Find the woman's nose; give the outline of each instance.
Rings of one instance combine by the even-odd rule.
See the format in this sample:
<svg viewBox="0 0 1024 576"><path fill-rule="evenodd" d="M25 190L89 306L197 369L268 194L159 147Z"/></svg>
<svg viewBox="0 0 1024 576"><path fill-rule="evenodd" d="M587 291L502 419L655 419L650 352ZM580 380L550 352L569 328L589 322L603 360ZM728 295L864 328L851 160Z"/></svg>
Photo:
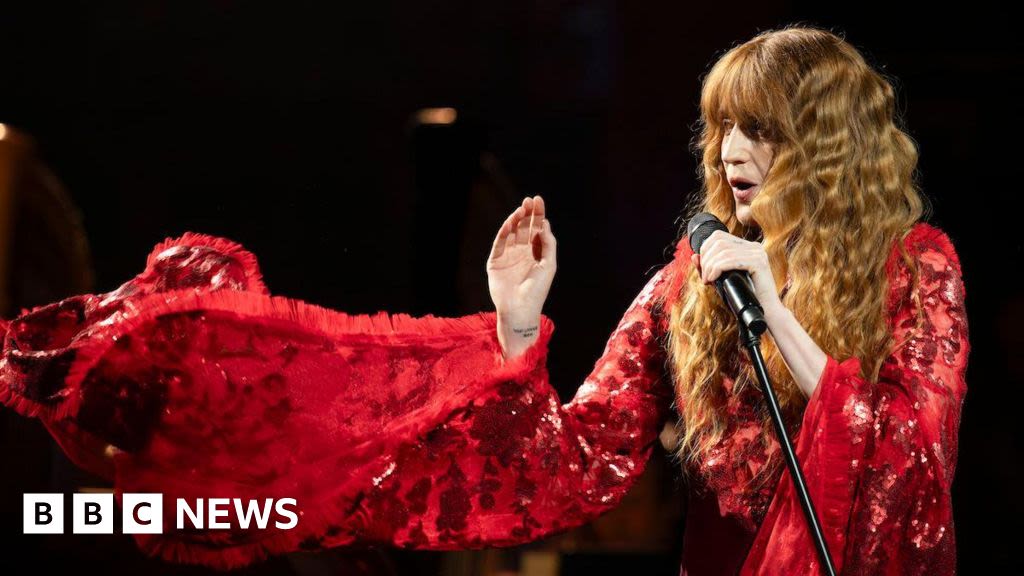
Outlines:
<svg viewBox="0 0 1024 576"><path fill-rule="evenodd" d="M722 149L722 158L723 162L736 162L745 161L749 156L751 142L738 128L734 128L728 136L723 140Z"/></svg>

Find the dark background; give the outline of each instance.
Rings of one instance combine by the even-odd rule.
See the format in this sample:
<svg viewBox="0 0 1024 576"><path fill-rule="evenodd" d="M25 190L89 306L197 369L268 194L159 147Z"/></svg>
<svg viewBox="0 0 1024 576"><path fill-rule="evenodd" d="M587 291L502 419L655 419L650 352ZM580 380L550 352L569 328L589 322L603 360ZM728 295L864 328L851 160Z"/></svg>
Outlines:
<svg viewBox="0 0 1024 576"><path fill-rule="evenodd" d="M5 3L0 19L0 120L34 138L36 155L59 178L80 211L95 270L95 291L109 291L141 270L153 244L188 230L230 237L256 254L271 292L358 314L380 310L452 316L490 309L484 265L496 227L525 195L543 195L558 243L559 271L544 311L557 322L549 370L564 399L572 397L622 312L655 267L670 257L685 200L696 190L696 158L689 152L702 76L723 51L763 30L798 21L838 31L895 81L907 128L920 147L921 184L935 206L931 221L949 233L963 262L972 343L954 497L961 572L1024 570L1015 548L1023 512L1019 412L1024 371L1019 360L1024 293L1012 279L1022 263L1020 175L1021 105L1013 85L1024 67L1024 54L1014 15L997 3L970 2L946 13L896 12L893 2L839 3L825 9L817 2L699 3L667 2L445 2L293 4L220 1L189 3L143 0L105 3ZM25 469L23 449L4 465L11 509L17 515L22 491L44 490L64 466L55 455L49 469ZM20 515L2 518L6 562L23 550L38 553L44 545L20 537ZM423 127L411 121L418 108L454 106L460 117L453 127ZM7 422L5 445L16 451L21 436L46 433ZM65 538L48 554L49 563L83 557ZM661 565L668 574L676 561L670 550Z"/></svg>

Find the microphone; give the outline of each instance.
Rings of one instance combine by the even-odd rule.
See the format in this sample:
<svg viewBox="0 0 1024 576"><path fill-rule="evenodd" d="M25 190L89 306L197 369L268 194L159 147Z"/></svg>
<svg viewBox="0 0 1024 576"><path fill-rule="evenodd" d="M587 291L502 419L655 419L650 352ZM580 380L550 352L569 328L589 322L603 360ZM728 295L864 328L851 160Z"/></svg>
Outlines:
<svg viewBox="0 0 1024 576"><path fill-rule="evenodd" d="M763 310L754 294L753 283L747 270L731 270L722 272L714 282L719 293L736 316L740 324L756 336L761 335L767 328ZM703 244L714 231L721 230L728 233L726 226L714 215L706 212L701 212L693 217L688 224L688 234L690 246L693 252L699 254Z"/></svg>
<svg viewBox="0 0 1024 576"><path fill-rule="evenodd" d="M836 574L831 557L800 466L791 441L787 435L780 407L761 353L759 337L767 328L762 309L754 293L753 283L745 270L729 270L720 274L715 283L720 295L724 298L739 321L739 334L742 344L746 346L755 372L762 388L778 440L812 537L826 573L831 576ZM699 253L704 242L716 230L728 231L724 224L713 214L703 212L694 216L688 224L689 243L694 253Z"/></svg>

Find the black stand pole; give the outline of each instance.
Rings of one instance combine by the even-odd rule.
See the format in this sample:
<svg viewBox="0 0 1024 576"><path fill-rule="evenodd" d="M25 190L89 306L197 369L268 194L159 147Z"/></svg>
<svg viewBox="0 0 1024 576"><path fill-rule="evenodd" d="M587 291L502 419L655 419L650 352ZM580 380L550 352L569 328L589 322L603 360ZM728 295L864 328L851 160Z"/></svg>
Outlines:
<svg viewBox="0 0 1024 576"><path fill-rule="evenodd" d="M809 527L821 560L829 576L835 576L836 572L811 499L806 487L805 480L798 462L791 442L786 432L777 398L771 385L761 352L759 334L747 329L743 321L738 321L740 340L746 347L766 398L774 425L790 474L799 497Z"/></svg>

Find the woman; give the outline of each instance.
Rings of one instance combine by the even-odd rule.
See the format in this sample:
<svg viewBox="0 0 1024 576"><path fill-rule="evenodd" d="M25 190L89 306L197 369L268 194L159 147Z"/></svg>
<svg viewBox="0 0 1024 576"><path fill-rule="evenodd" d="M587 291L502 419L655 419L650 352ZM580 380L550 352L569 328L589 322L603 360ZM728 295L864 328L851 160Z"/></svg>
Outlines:
<svg viewBox="0 0 1024 576"><path fill-rule="evenodd" d="M546 356L554 325L541 311L556 269L555 241L542 198L527 198L498 229L487 268L495 312L456 318L347 315L268 294L252 254L224 239L192 234L156 246L144 272L111 294L70 299L12 320L5 343L0 401L43 420L83 466L103 467L93 448L110 442L122 450L112 459L117 493L153 491L176 497L297 498L303 517L294 530L165 530L164 535L136 535L144 550L172 559L229 567L282 551L376 542L417 549L461 549L520 544L578 526L614 507L639 477L665 422L678 421L677 459L693 479L682 571L690 575L818 573L818 560L732 318L710 284L726 269L748 270L770 327L762 347L837 568L845 573L944 574L956 569L950 493L969 344L959 261L947 236L921 220L924 206L913 182L916 147L895 124L893 89L847 42L825 31L792 27L762 34L723 55L705 79L701 101L703 192L690 211L712 211L731 232L714 234L696 255L681 237L672 261L658 270L631 304L574 398L563 406L547 379Z"/></svg>
<svg viewBox="0 0 1024 576"><path fill-rule="evenodd" d="M677 456L712 502L691 498L683 569L693 574L734 573L752 541L746 566L797 574L816 562L788 476L777 482L783 461L750 362L738 347L737 321L710 284L725 270L749 271L772 337L763 341L769 370L788 420L836 563L852 573L945 573L956 568L950 490L956 459L956 440L969 344L958 258L946 235L921 220L923 204L912 178L918 155L911 139L895 125L893 88L847 42L825 31L793 27L762 34L722 56L705 79L701 101L704 195L693 209L719 215L732 234L714 232L697 255L690 252L687 237L679 242L675 261L652 278L619 326L630 335L629 345L610 345L577 397L601 398L627 385L645 395L637 404L661 402L654 381L660 366L651 360L665 349L671 369L679 421ZM526 200L500 229L488 269L503 350L512 357L536 343L539 313L555 269L555 241L540 198ZM522 243L528 218L541 229L542 247L538 261ZM645 364L649 371L624 376L615 369L623 364Z"/></svg>

